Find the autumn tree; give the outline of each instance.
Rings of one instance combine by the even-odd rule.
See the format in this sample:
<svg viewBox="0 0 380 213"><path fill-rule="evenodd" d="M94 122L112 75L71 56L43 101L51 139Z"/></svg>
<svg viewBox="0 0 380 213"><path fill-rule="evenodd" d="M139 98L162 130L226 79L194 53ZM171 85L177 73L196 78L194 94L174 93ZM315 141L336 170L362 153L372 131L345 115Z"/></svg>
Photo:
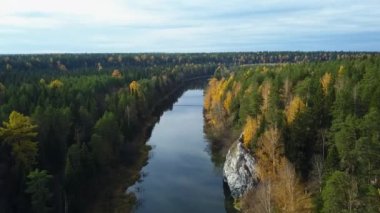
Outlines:
<svg viewBox="0 0 380 213"><path fill-rule="evenodd" d="M254 150L258 163L257 167L257 171L259 176L260 182L254 189L249 191L246 196L243 197L243 208L249 212L266 212L270 213L275 211L276 204L275 203L274 194L277 193L274 185L278 179L277 173L279 160L280 156L283 151L280 146L281 146L280 137L280 133L278 129L274 127L272 127L263 133L258 140L256 149Z"/></svg>
<svg viewBox="0 0 380 213"><path fill-rule="evenodd" d="M212 106L217 92L216 91L218 83L218 80L215 78L211 78L208 83L208 85L204 98L204 108L208 110L210 110Z"/></svg>
<svg viewBox="0 0 380 213"><path fill-rule="evenodd" d="M15 111L11 111L13 112L9 115L9 120L3 122L3 126L0 129L0 136L2 144L11 148L11 154L15 162L17 167L23 171L27 172L31 170L33 166L36 162L37 153L38 149L35 139L37 135L36 129L37 125L34 124L29 117Z"/></svg>
<svg viewBox="0 0 380 213"><path fill-rule="evenodd" d="M204 105L205 109L207 109L205 117L206 117L206 122L210 124L213 128L217 134L223 131L226 126L227 126L226 117L228 115L228 111L231 110L232 98L232 94L227 92L227 97L223 100L223 96L225 95L226 89L229 83L232 81L233 77L230 77L228 81L223 78L219 80L215 78L210 79L208 87L204 99Z"/></svg>
<svg viewBox="0 0 380 213"><path fill-rule="evenodd" d="M290 124L296 119L296 118L299 112L300 114L305 108L305 104L301 99L300 97L296 96L291 100L291 101L289 105L286 110L286 119L289 125Z"/></svg>
<svg viewBox="0 0 380 213"><path fill-rule="evenodd" d="M283 145L281 140L280 142L281 134L280 130L276 127L271 126L267 129L260 137L258 141L258 146L255 152L257 157L260 161L260 166L258 167L258 171L261 178L265 180L269 180L274 181L274 179L277 174L276 170L277 170L280 162L280 158L283 153Z"/></svg>
<svg viewBox="0 0 380 213"><path fill-rule="evenodd" d="M279 181L275 183L275 188L274 196L277 204L281 212L295 213L302 212L311 212L312 208L312 204L311 202L310 195L304 190L304 186L302 185L292 164L285 159L282 159L279 168L278 172Z"/></svg>
<svg viewBox="0 0 380 213"><path fill-rule="evenodd" d="M231 113L232 99L233 101L232 93L233 92L229 91L226 93L226 97L223 104L225 111L226 109L227 114L230 114Z"/></svg>
<svg viewBox="0 0 380 213"><path fill-rule="evenodd" d="M60 80L56 79L52 81L51 81L49 85L49 88L55 89L59 88L63 86L63 84Z"/></svg>
<svg viewBox="0 0 380 213"><path fill-rule="evenodd" d="M379 190L380 162L378 157L380 152L379 132L380 108L380 90L379 57L374 57L369 54L364 54L355 59L348 55L336 55L339 60L312 64L307 63L272 66L241 66L234 69L234 80L228 84L225 75L210 80L208 89L205 94L205 118L209 125L216 126L227 123L222 121L231 120L231 129L242 131L245 145L251 148L257 161L256 168L260 183L242 199L243 211L252 212L310 212L314 209L311 202L312 195L316 211L329 212L378 212L380 208L379 199ZM292 58L296 61L310 61L315 59L328 60L328 54L323 53L315 58L310 55ZM273 61L273 57L260 56L259 61ZM238 57L236 61L250 61L245 57ZM283 61L292 56L288 54L280 57Z"/></svg>
<svg viewBox="0 0 380 213"><path fill-rule="evenodd" d="M133 94L138 96L138 97L142 96L141 85L136 81L132 81L129 85L129 89L132 95Z"/></svg>
<svg viewBox="0 0 380 213"><path fill-rule="evenodd" d="M271 85L269 81L265 81L260 87L261 92L262 100L261 112L264 114L268 110L269 106L270 96L271 89Z"/></svg>
<svg viewBox="0 0 380 213"><path fill-rule="evenodd" d="M322 77L320 80L320 82L322 86L322 87L325 97L328 93L329 87L331 83L332 77L331 73L326 72Z"/></svg>
<svg viewBox="0 0 380 213"><path fill-rule="evenodd" d="M281 91L281 96L285 105L288 105L292 99L292 81L288 78L287 77L284 81L282 90Z"/></svg>
<svg viewBox="0 0 380 213"><path fill-rule="evenodd" d="M114 71L113 69L112 76L112 77L117 78L121 78L122 76L121 72L119 71L121 70L116 69Z"/></svg>
<svg viewBox="0 0 380 213"><path fill-rule="evenodd" d="M271 213L275 212L275 205L273 199L273 193L272 184L269 182L263 182L259 184L252 190L248 191L248 192L242 199L242 207L244 210L244 212L253 213Z"/></svg>
<svg viewBox="0 0 380 213"><path fill-rule="evenodd" d="M249 148L253 139L255 136L260 124L257 118L252 118L248 116L246 122L246 123L243 129L243 140L245 147Z"/></svg>
<svg viewBox="0 0 380 213"><path fill-rule="evenodd" d="M68 71L67 67L63 64L59 64L58 67L59 70L62 71Z"/></svg>
<svg viewBox="0 0 380 213"><path fill-rule="evenodd" d="M260 137L258 141L258 145L254 152L258 162L257 167L258 174L260 178L260 182L257 187L249 192L243 199L243 208L249 212L276 212L276 210L283 212L311 212L312 206L310 194L304 192L304 187L299 178L292 164L284 156L284 152L281 140L281 134L278 129L274 127L269 127Z"/></svg>

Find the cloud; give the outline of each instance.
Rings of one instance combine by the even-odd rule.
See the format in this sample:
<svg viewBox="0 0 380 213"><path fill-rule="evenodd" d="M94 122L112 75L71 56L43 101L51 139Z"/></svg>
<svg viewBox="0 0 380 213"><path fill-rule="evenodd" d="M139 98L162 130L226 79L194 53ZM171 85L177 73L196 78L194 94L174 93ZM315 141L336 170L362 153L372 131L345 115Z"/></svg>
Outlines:
<svg viewBox="0 0 380 213"><path fill-rule="evenodd" d="M380 49L380 27L380 2L376 0L328 0L312 1L290 0L286 1L280 0L239 0L231 1L209 0L194 0L190 1L178 0L141 0L137 1L107 0L96 1L86 0L1 0L0 15L0 53L63 52L191 52L285 50L367 50L371 51Z"/></svg>

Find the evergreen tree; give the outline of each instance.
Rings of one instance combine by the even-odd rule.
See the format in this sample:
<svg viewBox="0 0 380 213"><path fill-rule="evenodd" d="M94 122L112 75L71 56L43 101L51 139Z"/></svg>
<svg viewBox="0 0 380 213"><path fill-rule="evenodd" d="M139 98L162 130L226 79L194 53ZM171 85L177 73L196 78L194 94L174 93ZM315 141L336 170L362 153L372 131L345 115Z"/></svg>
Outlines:
<svg viewBox="0 0 380 213"><path fill-rule="evenodd" d="M323 213L348 212L356 212L357 206L357 185L355 181L352 177L350 177L347 173L339 171L335 171L328 179L325 187L322 192L323 206L322 211Z"/></svg>
<svg viewBox="0 0 380 213"><path fill-rule="evenodd" d="M49 207L49 203L52 196L51 189L50 191L49 184L50 180L51 182L52 176L48 174L46 170L41 170L36 169L36 170L30 172L28 176L27 177L28 179L26 185L27 183L26 193L30 194L31 196L31 200L32 208L33 212L38 213L46 213L51 211L51 207Z"/></svg>
<svg viewBox="0 0 380 213"><path fill-rule="evenodd" d="M120 131L115 115L111 112L107 112L96 122L94 130L94 134L92 135L90 145L96 161L100 168L103 168L119 159L119 152L121 144L123 141L123 137Z"/></svg>

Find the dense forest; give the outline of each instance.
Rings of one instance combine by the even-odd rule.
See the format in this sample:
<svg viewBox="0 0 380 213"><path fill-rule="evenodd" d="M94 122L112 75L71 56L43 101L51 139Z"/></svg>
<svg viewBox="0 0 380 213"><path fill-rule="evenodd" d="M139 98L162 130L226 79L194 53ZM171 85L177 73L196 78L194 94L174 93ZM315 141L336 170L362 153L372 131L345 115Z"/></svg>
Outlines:
<svg viewBox="0 0 380 213"><path fill-rule="evenodd" d="M244 212L380 212L380 206L380 92L380 58L377 54L369 56L361 56L349 59L339 59L326 62L286 63L275 65L253 65L236 67L226 74L217 76L211 79L204 99L205 116L208 132L214 138L215 143L228 143L227 137L231 142L242 132L244 146L250 151L257 161L256 169L260 180L256 187L242 197L239 204Z"/></svg>
<svg viewBox="0 0 380 213"><path fill-rule="evenodd" d="M79 212L83 207L81 191L88 181L98 174L107 173L115 166L121 163L130 163L139 152L131 143L153 111L160 105L160 101L187 81L195 78L213 75L216 64L183 64L179 66L174 63L168 65L139 63L138 61L128 66L124 64L121 56L114 59L112 55L93 56L81 55L28 55L26 56L3 56L0 60L2 64L0 90L0 116L3 122L0 131L1 144L0 149L0 207L7 212Z"/></svg>
<svg viewBox="0 0 380 213"><path fill-rule="evenodd" d="M83 204L82 188L95 176L110 172L112 168L122 163L129 166L139 152L131 143L164 97L170 94L188 81L213 75L217 77L211 80L205 103L210 124L222 132L228 128L244 129L244 141L260 161L272 165L264 167L273 169L261 171L263 189L276 182L277 174L286 168L295 169L294 179L297 183L295 205L301 198L307 200L294 208L315 208L329 213L336 209L378 211L378 171L379 137L379 58L368 53L344 52L259 52L254 53L154 54L61 54L39 55L0 55L0 118L2 122L0 130L0 209L5 212L80 212ZM273 208L283 208L279 198L273 196ZM249 196L243 204L249 209ZM267 149L273 150L272 155L267 155ZM303 193L304 186L308 187L307 194ZM274 143L267 147L268 140ZM319 177L315 181L309 177ZM311 175L314 171L319 175Z"/></svg>

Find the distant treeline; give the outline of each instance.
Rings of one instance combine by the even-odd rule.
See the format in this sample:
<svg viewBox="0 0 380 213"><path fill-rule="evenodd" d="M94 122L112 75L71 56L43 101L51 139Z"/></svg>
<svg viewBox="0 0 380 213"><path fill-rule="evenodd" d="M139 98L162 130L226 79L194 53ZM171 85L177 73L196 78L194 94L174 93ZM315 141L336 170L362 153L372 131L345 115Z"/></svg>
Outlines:
<svg viewBox="0 0 380 213"><path fill-rule="evenodd" d="M41 71L46 72L46 70L76 71L89 72L103 68L108 69L122 69L131 67L136 68L156 66L171 66L189 64L221 64L236 65L247 64L270 63L288 63L318 61L337 60L367 55L376 54L371 52L247 52L227 53L178 53L174 54L156 53L127 54L125 53L103 54L44 54L16 55L0 55L0 71L20 70L27 71Z"/></svg>

